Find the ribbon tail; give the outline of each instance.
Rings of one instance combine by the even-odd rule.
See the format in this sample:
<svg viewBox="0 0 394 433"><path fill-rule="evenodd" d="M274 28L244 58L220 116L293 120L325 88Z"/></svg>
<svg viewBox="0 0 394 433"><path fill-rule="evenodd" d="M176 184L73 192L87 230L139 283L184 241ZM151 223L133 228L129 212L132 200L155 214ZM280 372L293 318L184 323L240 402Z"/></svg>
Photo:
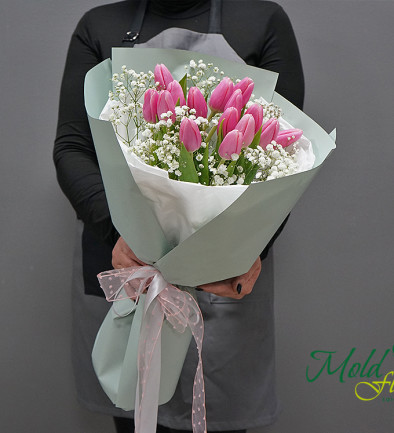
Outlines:
<svg viewBox="0 0 394 433"><path fill-rule="evenodd" d="M198 356L198 364L195 376L193 388L192 418L193 433L207 433L206 418L205 395L205 390L203 374L202 357L202 349L203 327L202 321L198 326L199 330L196 329L196 324L189 322L189 327L190 327L197 346Z"/></svg>
<svg viewBox="0 0 394 433"><path fill-rule="evenodd" d="M144 322L141 329L139 348L138 371L138 378L136 392L135 419L135 429L136 433L155 433L157 426L157 410L159 403L160 380L161 370L161 334L164 314L158 301L154 299L150 308L147 309L144 318Z"/></svg>

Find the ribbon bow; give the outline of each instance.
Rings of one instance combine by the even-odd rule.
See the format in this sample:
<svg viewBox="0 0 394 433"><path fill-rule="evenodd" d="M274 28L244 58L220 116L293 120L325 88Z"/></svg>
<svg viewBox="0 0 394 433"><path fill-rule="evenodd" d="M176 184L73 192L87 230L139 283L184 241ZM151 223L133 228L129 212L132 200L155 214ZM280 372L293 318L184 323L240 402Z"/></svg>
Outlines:
<svg viewBox="0 0 394 433"><path fill-rule="evenodd" d="M201 353L204 327L202 315L196 300L188 293L168 283L157 269L151 266L141 266L103 272L98 275L99 282L109 302L120 301L127 298L135 300L136 305L141 294L147 289L144 311L138 347L138 377L136 393L135 416L135 423L136 433L152 433L156 431L160 381L161 359L161 334L164 318L168 320L175 330L182 333L189 326L196 343L198 351L198 363L193 388L192 419L193 433L206 433L205 395ZM124 315L131 314L135 307Z"/></svg>

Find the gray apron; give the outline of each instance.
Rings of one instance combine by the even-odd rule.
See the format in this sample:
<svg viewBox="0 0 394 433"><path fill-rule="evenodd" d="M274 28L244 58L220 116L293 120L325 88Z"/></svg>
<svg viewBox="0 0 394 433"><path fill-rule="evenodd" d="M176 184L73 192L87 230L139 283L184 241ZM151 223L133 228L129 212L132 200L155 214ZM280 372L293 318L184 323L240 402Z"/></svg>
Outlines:
<svg viewBox="0 0 394 433"><path fill-rule="evenodd" d="M219 431L245 429L271 424L275 419L279 411L275 390L274 327L273 306L273 269L272 250L262 264L262 271L252 292L241 300L226 298L203 292L197 292L198 300L204 319L205 329L202 353L206 396L207 428L211 431ZM79 401L91 410L116 416L133 417L133 412L126 412L114 407L100 387L91 364L91 352L97 332L109 308L105 299L84 294L81 259L81 243L82 223L78 227L74 267L73 290L73 360ZM178 28L168 29L138 47L174 48L189 50L218 56L233 61L244 63L220 33L220 2L212 0L209 34L204 34ZM193 382L197 364L197 351L192 340L175 394L169 402L158 407L158 424L176 429L191 430L191 410ZM129 33L124 41L132 46L138 37L138 22L137 28Z"/></svg>

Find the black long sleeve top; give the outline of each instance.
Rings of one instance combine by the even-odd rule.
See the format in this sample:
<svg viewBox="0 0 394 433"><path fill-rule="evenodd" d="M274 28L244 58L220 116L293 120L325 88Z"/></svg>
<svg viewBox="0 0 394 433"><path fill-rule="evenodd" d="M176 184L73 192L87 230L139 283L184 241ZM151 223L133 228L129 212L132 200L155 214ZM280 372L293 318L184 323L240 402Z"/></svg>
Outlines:
<svg viewBox="0 0 394 433"><path fill-rule="evenodd" d="M112 247L118 236L112 224L84 105L83 90L85 74L98 63L111 56L111 47L121 46L122 39L129 30L140 0L129 0L98 7L87 12L79 22L72 36L68 52L61 88L58 123L53 156L57 172L58 182L74 208L78 216L98 240ZM256 0L224 0L222 11L222 33L230 45L247 64L278 72L279 76L276 91L299 107L302 107L304 95L304 81L298 47L289 18L280 6L273 2ZM186 0L182 2L151 0L144 19L138 42L145 42L167 28L178 27L201 32L208 32L210 2L206 0Z"/></svg>

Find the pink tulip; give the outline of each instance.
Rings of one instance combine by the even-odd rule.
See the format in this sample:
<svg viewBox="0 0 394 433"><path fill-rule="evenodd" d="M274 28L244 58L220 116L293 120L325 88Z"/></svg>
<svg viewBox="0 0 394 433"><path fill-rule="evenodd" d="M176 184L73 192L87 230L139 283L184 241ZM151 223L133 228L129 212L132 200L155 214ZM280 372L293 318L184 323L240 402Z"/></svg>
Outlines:
<svg viewBox="0 0 394 433"><path fill-rule="evenodd" d="M243 79L238 83L234 86L234 91L238 89L242 90L243 100L243 106L247 105L246 104L249 100L252 94L254 88L254 84L253 80L247 77Z"/></svg>
<svg viewBox="0 0 394 433"><path fill-rule="evenodd" d="M263 107L259 104L253 104L246 110L245 114L250 114L254 117L255 123L255 135L261 126L263 121Z"/></svg>
<svg viewBox="0 0 394 433"><path fill-rule="evenodd" d="M156 123L157 121L157 105L159 94L155 89L149 89L145 92L144 96L143 111L143 116L146 121L152 123Z"/></svg>
<svg viewBox="0 0 394 433"><path fill-rule="evenodd" d="M279 132L277 138L275 139L276 143L280 144L282 147L286 147L292 144L300 139L303 134L303 131L299 129L291 129L287 130L284 130Z"/></svg>
<svg viewBox="0 0 394 433"><path fill-rule="evenodd" d="M245 114L240 120L237 124L234 129L238 130L238 131L242 132L243 136L243 147L248 147L252 142L255 134L254 129L255 131L255 122L254 117L250 114Z"/></svg>
<svg viewBox="0 0 394 433"><path fill-rule="evenodd" d="M155 82L159 83L157 87L160 91L166 89L169 84L174 80L170 72L167 67L163 64L157 64L155 67L154 72L154 76Z"/></svg>
<svg viewBox="0 0 394 433"><path fill-rule="evenodd" d="M188 152L192 152L200 148L202 139L201 138L201 134L198 126L195 121L189 118L184 117L182 121L180 126L179 137L181 141L184 145Z"/></svg>
<svg viewBox="0 0 394 433"><path fill-rule="evenodd" d="M242 92L239 88L232 93L232 94L228 100L224 108L225 110L230 107L236 107L240 114L243 107L243 99Z"/></svg>
<svg viewBox="0 0 394 433"><path fill-rule="evenodd" d="M173 122L174 122L176 118L175 113L175 104L172 97L170 92L167 90L162 90L164 91L160 91L158 98L157 105L157 114L159 118L160 121L161 119L161 114L166 113L171 110L172 114L170 117Z"/></svg>
<svg viewBox="0 0 394 433"><path fill-rule="evenodd" d="M239 130L234 130L229 132L223 140L219 147L218 152L222 159L231 160L231 154L237 154L239 155L242 149L243 135Z"/></svg>
<svg viewBox="0 0 394 433"><path fill-rule="evenodd" d="M234 87L233 83L230 78L224 77L214 90L212 92L209 102L209 106L213 112L223 112L225 108L224 108L228 100L233 92L233 87Z"/></svg>
<svg viewBox="0 0 394 433"><path fill-rule="evenodd" d="M179 105L181 106L185 105L186 102L184 96L183 90L181 86L178 81L174 80L172 82L168 84L167 89L171 94L175 105L177 105L179 100Z"/></svg>
<svg viewBox="0 0 394 433"><path fill-rule="evenodd" d="M196 117L202 117L206 118L207 116L207 110L208 112L207 104L204 97L199 88L195 87L191 87L189 90L187 100L187 106L196 110Z"/></svg>
<svg viewBox="0 0 394 433"><path fill-rule="evenodd" d="M262 127L262 131L260 140L259 145L265 150L266 146L276 139L279 131L279 123L277 119L275 118L270 118Z"/></svg>
<svg viewBox="0 0 394 433"><path fill-rule="evenodd" d="M234 129L238 122L240 117L240 114L238 110L234 107L228 107L224 112L220 118L218 122L217 132L219 132L220 126L222 123L222 129L223 137L227 135L228 133Z"/></svg>

